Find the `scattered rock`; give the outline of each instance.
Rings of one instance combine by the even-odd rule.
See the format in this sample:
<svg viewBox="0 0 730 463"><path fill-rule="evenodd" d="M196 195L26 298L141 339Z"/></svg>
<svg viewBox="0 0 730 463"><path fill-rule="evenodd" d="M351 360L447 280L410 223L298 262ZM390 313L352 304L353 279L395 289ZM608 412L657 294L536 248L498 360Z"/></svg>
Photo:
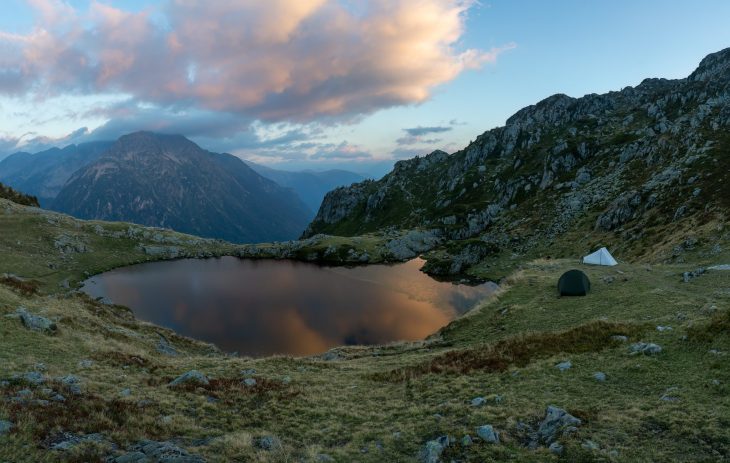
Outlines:
<svg viewBox="0 0 730 463"><path fill-rule="evenodd" d="M78 362L78 367L81 368L85 369L90 368L94 365L94 361L88 359L84 359Z"/></svg>
<svg viewBox="0 0 730 463"><path fill-rule="evenodd" d="M705 268L700 267L692 271L685 272L682 274L683 278L683 281L686 283L690 281L692 279L698 277L706 272Z"/></svg>
<svg viewBox="0 0 730 463"><path fill-rule="evenodd" d="M601 372L595 372L593 376L594 379L599 382L605 382L607 378L605 373Z"/></svg>
<svg viewBox="0 0 730 463"><path fill-rule="evenodd" d="M177 356L178 352L172 345L165 336L164 336L158 332L159 340L156 347L157 351L165 355L172 356Z"/></svg>
<svg viewBox="0 0 730 463"><path fill-rule="evenodd" d="M335 460L334 458L327 454L317 454L315 458L315 460L319 463L325 463L334 462Z"/></svg>
<svg viewBox="0 0 730 463"><path fill-rule="evenodd" d="M204 459L197 455L191 454L185 450L170 442L163 442L149 441L145 440L130 448L126 454L117 457L108 461L112 463L205 463Z"/></svg>
<svg viewBox="0 0 730 463"><path fill-rule="evenodd" d="M277 450L282 448L282 444L278 437L271 435L267 435L259 438L255 441L255 445L259 448L268 451L272 451Z"/></svg>
<svg viewBox="0 0 730 463"><path fill-rule="evenodd" d="M596 443L590 440L586 440L580 445L585 449L593 451L600 450L600 446Z"/></svg>
<svg viewBox="0 0 730 463"><path fill-rule="evenodd" d="M184 384L188 384L209 385L209 379L205 375L200 372L196 370L191 370L181 375L168 384L172 387Z"/></svg>
<svg viewBox="0 0 730 463"><path fill-rule="evenodd" d="M628 342L628 337L624 335L614 335L610 337L612 338L611 339L618 342Z"/></svg>
<svg viewBox="0 0 730 463"><path fill-rule="evenodd" d="M473 440L471 436L467 434L461 439L461 445L464 447L468 447L472 445L473 444Z"/></svg>
<svg viewBox="0 0 730 463"><path fill-rule="evenodd" d="M484 405L488 402L487 401L484 397L477 397L471 400L471 405L475 407L479 407Z"/></svg>
<svg viewBox="0 0 730 463"><path fill-rule="evenodd" d="M4 420L0 420L0 436L2 436L10 432L10 431L13 427L13 425L10 421Z"/></svg>
<svg viewBox="0 0 730 463"><path fill-rule="evenodd" d="M37 371L26 372L26 373L22 375L21 379L25 382L37 386L42 384L45 382L45 378L43 374Z"/></svg>
<svg viewBox="0 0 730 463"><path fill-rule="evenodd" d="M631 345L630 350L632 354L636 354L641 353L647 355L654 355L660 353L662 350L661 346L657 345L658 344L650 343L639 342Z"/></svg>
<svg viewBox="0 0 730 463"><path fill-rule="evenodd" d="M250 369L246 369L241 371L241 374L245 376L251 376L256 374L256 369L252 369L254 368Z"/></svg>
<svg viewBox="0 0 730 463"><path fill-rule="evenodd" d="M569 361L565 361L556 365L556 369L557 368L562 372L572 368L572 363Z"/></svg>
<svg viewBox="0 0 730 463"><path fill-rule="evenodd" d="M492 425L483 425L477 428L476 432L479 437L483 440L488 443L499 444L499 432L494 429Z"/></svg>
<svg viewBox="0 0 730 463"><path fill-rule="evenodd" d="M104 435L97 433L82 435L78 435L66 432L62 432L55 435L46 441L46 445L49 449L57 451L69 451L78 446L85 443L90 443L105 444L113 449L117 447L114 444L108 441Z"/></svg>
<svg viewBox="0 0 730 463"><path fill-rule="evenodd" d="M251 387L256 386L257 382L256 379L252 378L246 378L243 380L243 384L248 387Z"/></svg>
<svg viewBox="0 0 730 463"><path fill-rule="evenodd" d="M549 452L556 455L562 455L564 451L564 449L563 445L556 441L556 442L551 443L548 448Z"/></svg>
<svg viewBox="0 0 730 463"><path fill-rule="evenodd" d="M675 395L671 395L675 392L678 391L678 387L674 386L675 387L670 387L666 389L664 393L661 395L660 400L669 402L673 402L681 400Z"/></svg>
<svg viewBox="0 0 730 463"><path fill-rule="evenodd" d="M441 436L435 440L427 441L419 455L419 460L423 463L440 463L440 457L443 452L449 445L449 440L448 436Z"/></svg>
<svg viewBox="0 0 730 463"><path fill-rule="evenodd" d="M548 445L554 443L560 433L566 434L574 431L577 427L581 425L581 420L568 413L567 411L555 406L551 405L547 407L545 419L540 423L537 433L539 440Z"/></svg>
<svg viewBox="0 0 730 463"><path fill-rule="evenodd" d="M335 351L328 351L321 356L321 359L325 361L335 361L340 360L343 358L339 352Z"/></svg>
<svg viewBox="0 0 730 463"><path fill-rule="evenodd" d="M81 392L80 382L81 382L79 378L73 375L68 375L57 379L73 394L76 395L80 395L82 391Z"/></svg>
<svg viewBox="0 0 730 463"><path fill-rule="evenodd" d="M131 389L127 388L124 388L126 389L121 390L119 394L122 397L127 397L131 396L132 393Z"/></svg>
<svg viewBox="0 0 730 463"><path fill-rule="evenodd" d="M27 309L21 307L16 310L16 313L19 317L22 323L26 328L34 331L43 332L51 334L55 333L57 330L57 325L52 321L47 318L40 316L31 314Z"/></svg>

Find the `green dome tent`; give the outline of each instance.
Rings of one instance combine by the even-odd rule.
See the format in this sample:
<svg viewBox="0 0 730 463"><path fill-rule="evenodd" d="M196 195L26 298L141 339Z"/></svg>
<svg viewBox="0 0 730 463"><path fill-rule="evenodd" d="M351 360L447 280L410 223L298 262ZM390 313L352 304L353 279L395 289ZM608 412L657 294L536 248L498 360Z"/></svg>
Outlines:
<svg viewBox="0 0 730 463"><path fill-rule="evenodd" d="M558 290L561 296L585 296L590 290L590 281L586 275L582 271L575 269L565 272L560 278L558 284Z"/></svg>

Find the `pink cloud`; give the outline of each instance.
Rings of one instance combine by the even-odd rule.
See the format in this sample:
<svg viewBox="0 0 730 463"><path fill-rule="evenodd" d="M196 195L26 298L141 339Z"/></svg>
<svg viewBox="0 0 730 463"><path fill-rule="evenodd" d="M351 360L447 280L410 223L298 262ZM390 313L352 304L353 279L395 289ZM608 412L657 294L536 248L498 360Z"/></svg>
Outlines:
<svg viewBox="0 0 730 463"><path fill-rule="evenodd" d="M169 0L161 11L166 21L154 21L149 11L129 12L95 1L82 13L57 0L28 0L37 12L37 26L28 35L0 34L0 93L48 95L70 92L89 94L111 92L127 93L138 100L161 105L182 104L200 109L230 112L261 120L306 122L325 117L352 117L392 106L414 104L427 100L435 87L453 79L463 72L494 61L508 46L487 51L458 48L458 42L464 32L465 15L473 2L456 0L373 0L355 12L342 0L285 0L212 2L201 0Z"/></svg>

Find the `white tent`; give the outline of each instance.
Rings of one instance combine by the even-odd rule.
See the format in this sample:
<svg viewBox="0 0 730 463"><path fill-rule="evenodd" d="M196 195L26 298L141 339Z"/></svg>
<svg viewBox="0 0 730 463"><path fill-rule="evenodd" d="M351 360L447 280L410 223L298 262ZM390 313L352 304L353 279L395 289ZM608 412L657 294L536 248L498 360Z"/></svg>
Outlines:
<svg viewBox="0 0 730 463"><path fill-rule="evenodd" d="M612 266L617 265L617 262L605 247L603 247L598 250L588 255L583 257L583 263L588 264L608 266Z"/></svg>

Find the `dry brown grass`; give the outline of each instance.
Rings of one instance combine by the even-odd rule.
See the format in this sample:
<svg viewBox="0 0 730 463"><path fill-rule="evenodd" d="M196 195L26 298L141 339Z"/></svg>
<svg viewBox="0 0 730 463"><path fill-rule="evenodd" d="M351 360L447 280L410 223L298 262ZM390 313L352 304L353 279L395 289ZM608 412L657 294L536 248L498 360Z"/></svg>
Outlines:
<svg viewBox="0 0 730 463"><path fill-rule="evenodd" d="M688 329L688 335L689 339L698 342L712 342L716 337L724 335L730 337L730 311L723 311L725 312L716 313L709 322L693 326Z"/></svg>
<svg viewBox="0 0 730 463"><path fill-rule="evenodd" d="M450 351L435 357L428 361L414 366L405 367L374 375L376 379L397 382L429 374L464 374L476 370L485 370L489 372L501 372L512 366L522 367L539 358L545 358L560 353L578 353L597 352L616 345L617 341L610 339L614 335L623 335L636 336L644 330L640 325L594 321L563 332L532 333L501 340L496 343L466 349Z"/></svg>
<svg viewBox="0 0 730 463"><path fill-rule="evenodd" d="M27 296L33 295L38 293L39 284L32 280L28 280L22 279L9 275L5 275L0 278L0 284L10 288L17 293Z"/></svg>
<svg viewBox="0 0 730 463"><path fill-rule="evenodd" d="M98 395L90 394L74 395L59 385L53 389L60 390L66 399L63 403L51 401L47 404L42 404L32 401L24 404L18 403L11 404L8 408L11 420L21 426L25 423L33 424L29 427L38 441L46 441L61 431L77 434L106 433L127 434L130 430L139 429L137 425L140 415L140 409L135 402L127 401L120 399L106 399ZM162 435L162 429L148 424L144 430L144 435L156 437ZM147 408L144 413L151 414Z"/></svg>

